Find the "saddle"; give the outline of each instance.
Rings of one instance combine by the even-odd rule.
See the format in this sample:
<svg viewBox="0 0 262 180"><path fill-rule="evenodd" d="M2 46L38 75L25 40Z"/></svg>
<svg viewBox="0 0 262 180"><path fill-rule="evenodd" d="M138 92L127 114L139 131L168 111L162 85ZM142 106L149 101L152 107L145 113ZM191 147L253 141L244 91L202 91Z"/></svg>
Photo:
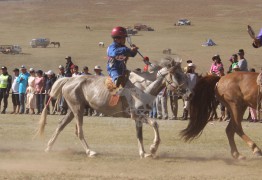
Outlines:
<svg viewBox="0 0 262 180"><path fill-rule="evenodd" d="M123 88L122 84L118 85L113 82L111 77L108 76L105 81L105 84L109 91L111 95L109 103L110 106L114 106L117 105L118 102L120 98L121 89L123 89Z"/></svg>

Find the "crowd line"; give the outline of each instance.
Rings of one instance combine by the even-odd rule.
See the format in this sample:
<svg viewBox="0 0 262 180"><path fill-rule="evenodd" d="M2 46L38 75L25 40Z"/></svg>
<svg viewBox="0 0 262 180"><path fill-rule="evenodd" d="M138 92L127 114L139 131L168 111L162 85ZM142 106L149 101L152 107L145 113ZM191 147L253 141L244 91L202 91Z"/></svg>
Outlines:
<svg viewBox="0 0 262 180"><path fill-rule="evenodd" d="M6 66L1 67L2 72L0 76L0 108L3 100L3 109L1 110L1 114L7 114L6 110L8 105L9 94L11 94L12 98L13 109L11 114L41 114L42 111L49 98L49 93L53 85L57 79L65 77L72 77L86 75L93 75L89 71L89 67L84 66L81 73L78 66L72 63L71 56L65 57L66 61L66 66L60 65L58 66L59 71L57 75L51 70L44 72L40 69L36 70L32 67L28 70L23 64L20 69L16 68L13 69L13 75L9 74ZM57 113L62 114L67 114L67 105L63 98L61 98L58 103L56 100L51 99L52 111L48 104L47 108L48 114L53 114ZM101 67L97 65L94 68L94 75L103 76ZM87 113L94 115L99 114L91 109L89 109Z"/></svg>
<svg viewBox="0 0 262 180"><path fill-rule="evenodd" d="M92 75L89 71L89 68L85 65L80 72L78 65L73 64L71 56L67 56L65 66L61 65L58 66L59 71L57 75L51 70L44 72L41 70L36 70L31 67L28 72L27 69L23 64L20 69L16 68L13 69L13 76L8 74L7 67L3 66L2 68L2 73L0 76L0 107L3 99L3 108L0 114L5 114L8 104L8 100L9 94L11 94L13 107L11 114L41 114L42 111L49 98L49 93L55 81L60 78L67 77L72 77L86 75ZM165 87L158 95L153 104L153 108L149 114L150 118L177 120L175 119L187 120L189 116L189 110L190 100L183 100L183 113L182 117L178 117L178 100L181 99L178 95L171 91L167 91ZM243 49L239 49L237 53L232 54L229 60L231 64L226 73L232 73L235 71L250 71L255 72L255 68L248 69L248 63L244 56L245 54ZM199 77L196 71L196 66L192 60L188 60L184 71L188 78L189 87L192 91ZM212 57L212 61L209 73L210 74L218 76L224 76L225 74L224 66L221 59L220 55L217 54ZM48 114L55 114L57 113L63 115L67 113L67 105L63 97L58 102L55 100L51 100L52 111L48 104L47 108ZM221 121L225 121L230 119L230 114L224 106L220 103L221 117L217 118ZM256 109L249 107L249 118L251 122L258 122L257 118ZM94 116L104 116L100 113L87 106L85 109L85 115ZM97 65L94 68L94 73L93 75L104 76L101 67ZM171 116L168 115L168 97L169 99L171 112ZM145 65L143 71L148 71L148 65Z"/></svg>

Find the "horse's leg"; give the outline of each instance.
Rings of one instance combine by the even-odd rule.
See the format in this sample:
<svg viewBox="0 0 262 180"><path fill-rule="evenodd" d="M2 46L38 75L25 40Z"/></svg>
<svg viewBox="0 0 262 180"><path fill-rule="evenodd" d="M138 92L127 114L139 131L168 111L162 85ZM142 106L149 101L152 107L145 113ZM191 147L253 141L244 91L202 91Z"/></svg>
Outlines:
<svg viewBox="0 0 262 180"><path fill-rule="evenodd" d="M226 132L228 139L231 150L231 154L233 158L238 159L242 159L245 158L241 155L239 153L236 146L234 138L235 132L233 125L234 122L232 122L232 118L231 120L227 126L226 131Z"/></svg>
<svg viewBox="0 0 262 180"><path fill-rule="evenodd" d="M237 118L235 119L236 121L235 132L244 140L251 149L255 155L260 156L262 156L262 153L260 148L245 134L242 127L241 122L243 118L244 113L247 107L246 107L241 108L243 109L239 108L237 113L233 115Z"/></svg>
<svg viewBox="0 0 262 180"><path fill-rule="evenodd" d="M81 108L85 106L84 105L81 105L79 109L78 108L74 114L75 118L76 118L76 122L77 126L78 136L84 149L85 149L86 154L90 157L92 157L96 155L96 152L90 150L88 145L84 137L83 128L82 129L83 125L83 114L84 108Z"/></svg>
<svg viewBox="0 0 262 180"><path fill-rule="evenodd" d="M233 135L234 136L234 133L237 133L248 145L252 150L254 154L259 155L257 156L262 156L262 153L259 147L243 132L243 128L242 127L241 122L243 118L244 113L247 107L236 105L232 105L231 107L232 113L231 123L231 129L230 127L227 131L227 135L229 131L229 135L230 134L230 130L234 132ZM238 159L242 159L245 158L245 157L239 154L236 147L234 140L234 137L233 138L233 145L232 147L230 143L231 148L231 152L233 157ZM233 150L232 148L233 146Z"/></svg>
<svg viewBox="0 0 262 180"><path fill-rule="evenodd" d="M50 151L55 141L60 133L65 127L65 126L71 122L74 116L70 109L69 108L68 112L59 123L59 124L54 133L50 139L48 143L47 147L45 151L48 152Z"/></svg>
<svg viewBox="0 0 262 180"><path fill-rule="evenodd" d="M160 141L159 128L158 124L155 120L149 119L148 120L149 125L151 125L153 127L155 136L154 139L153 143L150 147L150 151L153 156L155 156L157 150L161 140Z"/></svg>
<svg viewBox="0 0 262 180"><path fill-rule="evenodd" d="M146 157L146 154L144 149L143 140L143 124L140 120L136 119L135 121L136 125L136 130L138 142L139 152L140 158L142 158Z"/></svg>

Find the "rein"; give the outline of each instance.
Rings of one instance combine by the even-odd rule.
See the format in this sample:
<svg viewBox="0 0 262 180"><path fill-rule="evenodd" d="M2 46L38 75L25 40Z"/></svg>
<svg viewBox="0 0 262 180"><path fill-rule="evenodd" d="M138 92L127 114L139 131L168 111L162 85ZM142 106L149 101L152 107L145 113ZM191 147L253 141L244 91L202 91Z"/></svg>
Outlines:
<svg viewBox="0 0 262 180"><path fill-rule="evenodd" d="M165 81L167 84L168 85L175 89L181 96L182 94L180 89L182 89L180 87L185 83L180 84L179 83L177 87L176 87L171 84L176 83L174 81L170 81L165 77L167 76L163 75L159 70L157 74L165 79ZM170 73L169 74L170 76Z"/></svg>

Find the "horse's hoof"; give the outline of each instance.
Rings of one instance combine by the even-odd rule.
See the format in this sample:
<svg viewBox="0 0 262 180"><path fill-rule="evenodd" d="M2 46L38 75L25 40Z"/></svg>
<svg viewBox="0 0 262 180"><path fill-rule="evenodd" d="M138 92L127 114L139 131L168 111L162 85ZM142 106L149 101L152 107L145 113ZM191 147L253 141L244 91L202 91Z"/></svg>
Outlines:
<svg viewBox="0 0 262 180"><path fill-rule="evenodd" d="M150 154L145 153L144 156L146 158L153 158L153 156L154 155Z"/></svg>
<svg viewBox="0 0 262 180"><path fill-rule="evenodd" d="M98 154L94 151L90 151L87 153L88 157L94 157Z"/></svg>
<svg viewBox="0 0 262 180"><path fill-rule="evenodd" d="M259 157L262 157L262 152L260 151L256 151L258 152L254 152L254 156L255 155Z"/></svg>
<svg viewBox="0 0 262 180"><path fill-rule="evenodd" d="M239 155L237 159L240 160L246 160L246 157L242 155Z"/></svg>
<svg viewBox="0 0 262 180"><path fill-rule="evenodd" d="M44 151L47 153L51 152L50 151L50 148L46 148Z"/></svg>
<svg viewBox="0 0 262 180"><path fill-rule="evenodd" d="M150 150L151 154L155 154L157 150L157 148L156 147L152 145L150 148Z"/></svg>

